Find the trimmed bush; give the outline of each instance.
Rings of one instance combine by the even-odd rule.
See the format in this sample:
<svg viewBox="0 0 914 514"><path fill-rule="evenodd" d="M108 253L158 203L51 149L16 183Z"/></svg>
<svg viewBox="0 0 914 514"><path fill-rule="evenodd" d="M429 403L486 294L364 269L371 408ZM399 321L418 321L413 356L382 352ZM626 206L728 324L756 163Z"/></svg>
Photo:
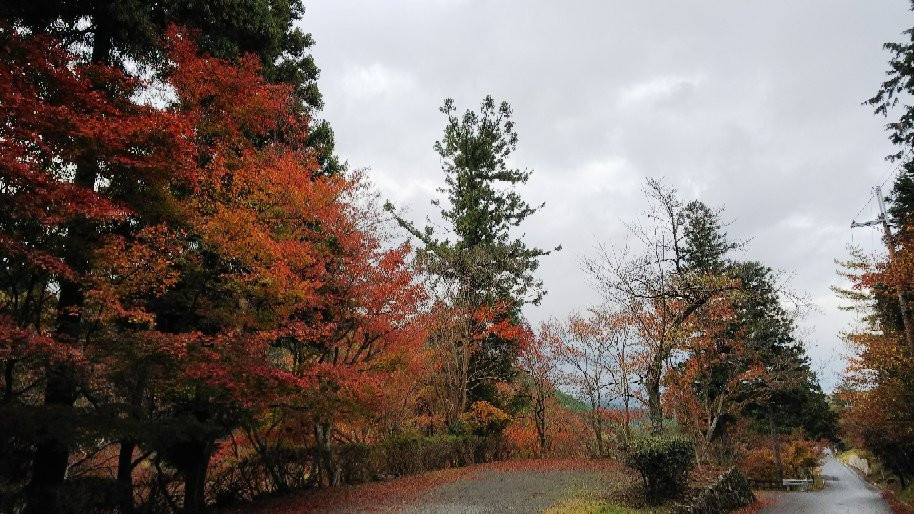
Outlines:
<svg viewBox="0 0 914 514"><path fill-rule="evenodd" d="M634 441L627 449L626 458L626 463L639 472L643 480L648 502L653 503L659 503L666 499L674 497L683 491L687 483L689 474L695 465L695 454L694 443L689 439L683 437L669 436L648 436Z"/></svg>
<svg viewBox="0 0 914 514"><path fill-rule="evenodd" d="M374 480L386 476L401 476L435 470L459 467L507 458L508 450L504 438L500 436L481 437L474 435L444 435L431 437L406 436L388 439L376 445L354 443L339 446L335 452L342 482L352 484Z"/></svg>
<svg viewBox="0 0 914 514"><path fill-rule="evenodd" d="M341 479L344 483L355 484L374 480L386 470L386 459L382 448L360 443L353 443L342 446L338 451L337 459L341 475Z"/></svg>

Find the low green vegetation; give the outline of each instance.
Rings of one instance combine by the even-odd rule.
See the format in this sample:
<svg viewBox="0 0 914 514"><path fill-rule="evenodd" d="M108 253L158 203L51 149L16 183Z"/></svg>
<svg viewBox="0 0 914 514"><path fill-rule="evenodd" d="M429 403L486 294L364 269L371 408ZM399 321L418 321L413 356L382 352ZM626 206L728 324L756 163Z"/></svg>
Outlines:
<svg viewBox="0 0 914 514"><path fill-rule="evenodd" d="M647 509L641 509L618 506L606 500L579 498L572 498L558 503L546 511L546 514L628 514L655 513L666 512L666 509L658 510L657 508Z"/></svg>
<svg viewBox="0 0 914 514"><path fill-rule="evenodd" d="M555 396L560 406L575 412L585 412L589 410L589 408L586 404L569 394L565 393L560 390L556 389Z"/></svg>
<svg viewBox="0 0 914 514"><path fill-rule="evenodd" d="M674 497L685 489L689 475L695 464L695 447L692 440L684 437L676 436L649 436L634 440L628 449L626 455L626 463L633 468L640 474L643 481L647 498L653 502L659 503L666 499Z"/></svg>

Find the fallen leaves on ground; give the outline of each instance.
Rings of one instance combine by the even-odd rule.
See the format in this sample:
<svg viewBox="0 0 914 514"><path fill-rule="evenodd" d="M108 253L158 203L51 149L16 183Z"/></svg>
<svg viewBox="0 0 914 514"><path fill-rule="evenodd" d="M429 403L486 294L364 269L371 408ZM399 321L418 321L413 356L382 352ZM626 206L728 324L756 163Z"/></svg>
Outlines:
<svg viewBox="0 0 914 514"><path fill-rule="evenodd" d="M758 498L757 501L751 504L734 511L732 514L756 514L766 507L774 505L777 503L777 499L773 497L761 495L757 492L756 494Z"/></svg>

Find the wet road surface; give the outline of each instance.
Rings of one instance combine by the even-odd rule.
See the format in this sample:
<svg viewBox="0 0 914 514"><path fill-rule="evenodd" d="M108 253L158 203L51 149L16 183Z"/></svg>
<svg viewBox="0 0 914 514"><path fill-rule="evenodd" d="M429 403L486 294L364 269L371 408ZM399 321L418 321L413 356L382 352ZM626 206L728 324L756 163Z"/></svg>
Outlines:
<svg viewBox="0 0 914 514"><path fill-rule="evenodd" d="M784 513L799 514L890 514L891 510L879 490L858 476L853 470L836 460L830 453L826 453L822 474L826 479L826 486L822 491L808 492L780 493L770 496L776 499L776 503L767 507L760 512L763 514L780 514Z"/></svg>

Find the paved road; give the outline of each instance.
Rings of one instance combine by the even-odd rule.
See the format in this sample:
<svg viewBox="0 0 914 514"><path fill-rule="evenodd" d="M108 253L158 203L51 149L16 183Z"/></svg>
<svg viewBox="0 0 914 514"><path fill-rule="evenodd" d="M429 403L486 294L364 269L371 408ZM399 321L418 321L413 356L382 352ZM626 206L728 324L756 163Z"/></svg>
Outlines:
<svg viewBox="0 0 914 514"><path fill-rule="evenodd" d="M780 493L774 496L778 502L762 510L761 514L842 514L846 513L859 514L890 514L891 510L879 491L858 476L855 472L838 461L830 453L826 453L822 474L826 477L826 488L820 491L808 492Z"/></svg>

